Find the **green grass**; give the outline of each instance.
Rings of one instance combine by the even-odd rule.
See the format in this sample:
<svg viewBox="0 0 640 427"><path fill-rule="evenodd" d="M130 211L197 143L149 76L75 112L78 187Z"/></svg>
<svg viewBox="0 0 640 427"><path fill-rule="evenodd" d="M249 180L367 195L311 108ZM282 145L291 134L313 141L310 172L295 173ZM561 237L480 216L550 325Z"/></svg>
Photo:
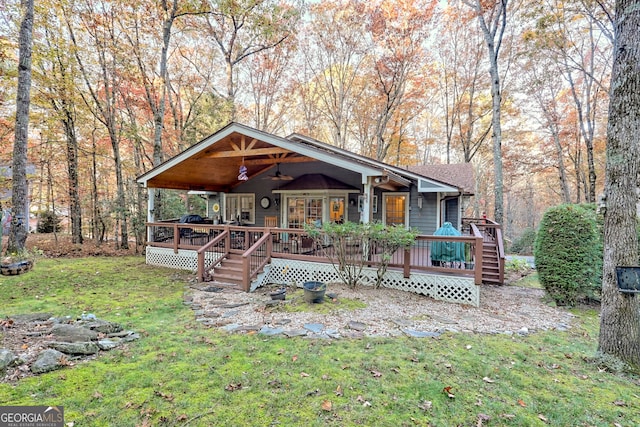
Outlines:
<svg viewBox="0 0 640 427"><path fill-rule="evenodd" d="M438 339L406 339L318 340L226 334L200 325L182 299L189 276L175 271L145 266L143 258L91 258L39 261L33 271L21 276L0 279L0 316L47 310L57 316L79 316L84 310L143 333L142 339L92 360L13 384L0 383L1 405L64 405L66 422L79 426L354 426L587 426L640 425L640 384L635 376L610 373L589 362L596 350L598 317L595 310L576 311L576 324L569 332L547 332L521 336L467 334L446 334ZM485 415L491 419L478 423Z"/></svg>

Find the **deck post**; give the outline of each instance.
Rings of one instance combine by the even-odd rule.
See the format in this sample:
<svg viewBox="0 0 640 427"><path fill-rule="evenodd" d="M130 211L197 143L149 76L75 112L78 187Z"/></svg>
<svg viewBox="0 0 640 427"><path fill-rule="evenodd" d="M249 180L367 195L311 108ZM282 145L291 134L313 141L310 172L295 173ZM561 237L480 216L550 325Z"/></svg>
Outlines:
<svg viewBox="0 0 640 427"><path fill-rule="evenodd" d="M475 285L482 285L483 260L483 237L475 237L475 262L474 266L475 270Z"/></svg>
<svg viewBox="0 0 640 427"><path fill-rule="evenodd" d="M410 278L411 251L410 248L405 248L404 251L403 273L404 278Z"/></svg>

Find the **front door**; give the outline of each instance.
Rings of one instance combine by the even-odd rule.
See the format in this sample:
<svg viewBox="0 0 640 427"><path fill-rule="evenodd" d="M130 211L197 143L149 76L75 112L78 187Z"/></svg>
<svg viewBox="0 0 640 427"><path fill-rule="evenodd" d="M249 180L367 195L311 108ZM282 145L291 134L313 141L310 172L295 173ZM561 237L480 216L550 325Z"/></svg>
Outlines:
<svg viewBox="0 0 640 427"><path fill-rule="evenodd" d="M385 225L391 226L395 225L408 226L409 218L409 193L383 193L383 221Z"/></svg>

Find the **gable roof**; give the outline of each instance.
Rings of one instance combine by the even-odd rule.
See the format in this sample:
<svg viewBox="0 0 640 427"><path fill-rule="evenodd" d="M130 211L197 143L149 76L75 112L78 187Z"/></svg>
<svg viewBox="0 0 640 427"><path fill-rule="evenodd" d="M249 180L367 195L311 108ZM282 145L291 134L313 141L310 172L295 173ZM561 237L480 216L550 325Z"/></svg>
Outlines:
<svg viewBox="0 0 640 427"><path fill-rule="evenodd" d="M137 178L137 182L149 188L162 188L203 191L221 191L228 192L241 182L237 179L240 166L245 165L249 179L264 173L278 164L320 161L361 174L364 179L370 177L390 189L406 187L417 181L419 190L430 192L458 192L463 190L456 185L426 176L422 173L400 168L359 155L299 134L294 134L284 138L237 123L233 122L213 134Z"/></svg>
<svg viewBox="0 0 640 427"><path fill-rule="evenodd" d="M474 194L475 188L475 176L473 167L471 163L462 163L458 164L430 164L410 166L409 170L424 176L461 188L466 194Z"/></svg>

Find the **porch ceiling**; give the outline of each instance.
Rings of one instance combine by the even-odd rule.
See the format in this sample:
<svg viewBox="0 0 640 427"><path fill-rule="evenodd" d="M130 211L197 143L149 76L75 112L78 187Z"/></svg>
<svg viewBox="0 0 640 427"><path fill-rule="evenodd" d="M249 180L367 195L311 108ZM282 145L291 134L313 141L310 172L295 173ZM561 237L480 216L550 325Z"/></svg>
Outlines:
<svg viewBox="0 0 640 427"><path fill-rule="evenodd" d="M206 148L181 161L174 164L167 164L166 168L147 181L147 186L153 188L161 188L185 190L228 191L242 182L238 180L240 166L244 163L247 169L247 177L251 179L273 173L277 164L308 162L315 160L282 147L275 146L261 140L249 137L238 132L233 132Z"/></svg>

